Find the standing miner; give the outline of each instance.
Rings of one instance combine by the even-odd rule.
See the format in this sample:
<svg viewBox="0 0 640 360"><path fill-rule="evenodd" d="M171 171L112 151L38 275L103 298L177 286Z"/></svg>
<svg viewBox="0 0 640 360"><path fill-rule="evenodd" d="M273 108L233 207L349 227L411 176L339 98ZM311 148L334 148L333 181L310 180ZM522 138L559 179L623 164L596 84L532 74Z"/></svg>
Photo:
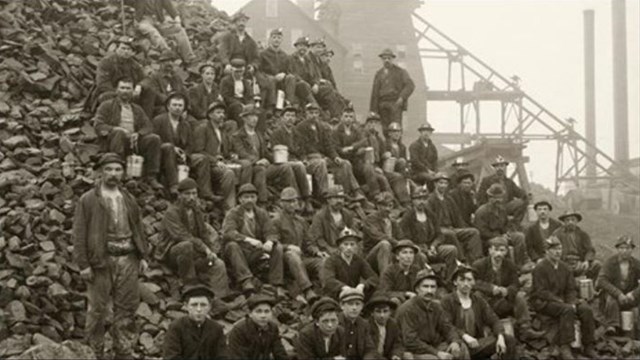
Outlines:
<svg viewBox="0 0 640 360"><path fill-rule="evenodd" d="M136 343L135 314L140 302L138 275L146 270L148 264L144 259L149 251L143 227L140 210L134 197L120 186L124 172L124 161L115 153L105 153L98 162L102 175L95 188L90 190L82 196L76 206L73 227L74 249L74 258L81 271L81 277L87 282L88 306L86 322L86 331L88 342L98 358L102 358L104 349L104 338L109 310L109 302L113 302L113 320L110 328L116 359L132 359L133 348Z"/></svg>

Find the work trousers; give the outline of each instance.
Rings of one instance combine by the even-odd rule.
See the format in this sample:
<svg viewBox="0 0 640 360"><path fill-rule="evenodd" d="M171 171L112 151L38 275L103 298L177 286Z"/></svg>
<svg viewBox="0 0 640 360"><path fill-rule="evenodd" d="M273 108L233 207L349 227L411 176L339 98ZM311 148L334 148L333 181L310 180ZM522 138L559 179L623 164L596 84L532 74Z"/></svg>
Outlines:
<svg viewBox="0 0 640 360"><path fill-rule="evenodd" d="M113 320L110 330L113 341L114 352L117 359L133 359L133 349L137 342L137 333L135 321L135 314L140 302L138 278L139 272L139 261L138 256L132 253L124 256L109 256L106 268L93 269L94 278L87 286L88 306L85 331L88 343L98 357L101 357L104 351L104 338L109 315L113 313Z"/></svg>
<svg viewBox="0 0 640 360"><path fill-rule="evenodd" d="M301 293L311 288L313 285L310 279L310 274L318 279L323 260L322 259L316 258L303 258L301 254L295 251L285 250L284 253L284 261L286 269L293 277L297 287Z"/></svg>
<svg viewBox="0 0 640 360"><path fill-rule="evenodd" d="M284 270L283 253L283 248L281 244L274 244L271 253L267 253L261 248L254 247L244 242L239 243L234 241L230 241L225 245L224 252L225 261L230 265L232 274L236 282L240 284L254 277L251 269L256 269L260 266L262 261L268 261L269 265L268 277L268 281L271 285L278 286L282 286L284 282L283 275Z"/></svg>
<svg viewBox="0 0 640 360"><path fill-rule="evenodd" d="M252 183L256 188L258 192L258 201L263 203L268 201L269 195L268 185L272 186L279 191L287 187L291 187L298 188L297 183L293 168L289 163L277 164L270 164L267 166L257 165L248 160L239 160L241 167L240 184Z"/></svg>
<svg viewBox="0 0 640 360"><path fill-rule="evenodd" d="M310 158L307 163L306 168L307 173L311 175L313 180L313 193L316 199L323 199L324 194L328 188L328 174L327 163L325 159L319 157L317 158Z"/></svg>
<svg viewBox="0 0 640 360"><path fill-rule="evenodd" d="M451 353L454 359L459 360L469 360L470 358L469 351L465 344L460 344L460 351L456 353ZM420 354L414 353L410 353L413 360L437 360L441 359L436 355L427 353ZM438 351L445 352L449 345L450 344L444 342L434 347Z"/></svg>
<svg viewBox="0 0 640 360"><path fill-rule="evenodd" d="M444 278L448 281L450 280L457 268L458 250L459 246L454 245L450 244L441 244L436 247L436 251L435 255L428 255L425 249L418 254L418 259L424 264L443 263L445 266L445 274Z"/></svg>
<svg viewBox="0 0 640 360"><path fill-rule="evenodd" d="M497 338L494 334L486 337L477 339L479 344L478 348L472 348L467 345L467 350L471 359L476 360L476 359L481 360L488 359L496 353L496 346ZM504 359L517 359L516 352L516 347L517 343L516 339L512 336L506 334L502 336L504 336L506 347L506 352L503 356Z"/></svg>
<svg viewBox="0 0 640 360"><path fill-rule="evenodd" d="M370 199L372 199L381 192L388 191L392 190L389 183L383 173L377 171L373 164L366 163L362 161L356 161L354 169L356 178L358 179L367 185L368 192L367 194Z"/></svg>
<svg viewBox="0 0 640 360"><path fill-rule="evenodd" d="M295 183L291 186L296 189L302 198L305 199L311 196L311 191L309 182L307 178L307 171L305 166L303 162L297 161L291 161L286 164L291 167L295 178Z"/></svg>
<svg viewBox="0 0 640 360"><path fill-rule="evenodd" d="M220 193L224 199L224 211L228 210L232 208L236 205L236 193L235 188L236 182L236 176L233 170L223 166L215 164L207 157L201 154L193 154L191 158L192 165L195 169L196 177L199 193L201 197L211 197L214 193Z"/></svg>
<svg viewBox="0 0 640 360"><path fill-rule="evenodd" d="M208 285L214 292L216 298L223 298L230 295L229 281L225 264L221 259L217 258L211 261L207 258L205 252L197 251L192 241L183 241L173 246L172 246L168 254L169 256L168 261L170 265L177 273L183 284L204 283Z"/></svg>
<svg viewBox="0 0 640 360"><path fill-rule="evenodd" d="M545 302L537 305L537 312L551 317L559 322L559 327L556 339L556 345L567 345L574 341L575 337L574 325L577 317L581 324L582 344L586 346L593 344L594 340L595 322L592 309L587 303L582 302L574 309L572 305L566 303L556 302Z"/></svg>
<svg viewBox="0 0 640 360"><path fill-rule="evenodd" d="M378 104L378 113L381 119L381 123L384 134L387 134L388 128L391 123L394 122L402 125L402 112L403 110L402 105L397 105L395 100L393 101L387 101L381 100Z"/></svg>
<svg viewBox="0 0 640 360"><path fill-rule="evenodd" d="M161 155L160 158L160 173L164 186L169 189L174 186L177 186L178 182L178 164L182 162L175 150L175 146L171 143L162 143L160 150Z"/></svg>
<svg viewBox="0 0 640 360"><path fill-rule="evenodd" d="M345 193L350 195L356 192L360 187L358 182L354 175L352 166L350 162L344 159L340 164L338 164L331 160L331 170L335 176L336 183L343 186Z"/></svg>
<svg viewBox="0 0 640 360"><path fill-rule="evenodd" d="M393 257L392 246L390 242L386 240L380 240L366 255L366 259L370 264L374 270L378 272L378 274L382 274L389 264L390 265Z"/></svg>
<svg viewBox="0 0 640 360"><path fill-rule="evenodd" d="M489 297L488 301L495 312L500 318L505 318L511 316L515 318L517 327L529 326L531 322L531 317L529 307L527 300L527 296L525 292L519 291L513 300L502 297L501 298L495 297Z"/></svg>
<svg viewBox="0 0 640 360"><path fill-rule="evenodd" d="M476 260L483 257L483 247L479 231L474 228L446 228L444 226L441 230L444 237L451 239L447 242L459 244L458 255L461 261L471 264ZM454 241L454 237L456 241Z"/></svg>
<svg viewBox="0 0 640 360"><path fill-rule="evenodd" d="M161 146L161 142L160 137L156 134L152 134L140 135L137 141L138 143L136 149L131 149L130 133L120 129L112 129L107 136L106 143L108 152L112 152L117 154L124 160L129 155L133 153L140 155L144 158L143 169L144 176L157 176L159 172L161 154L160 150Z"/></svg>
<svg viewBox="0 0 640 360"><path fill-rule="evenodd" d="M167 38L176 42L178 52L183 61L188 62L192 61L195 57L186 30L178 23L165 21L160 23L151 16L145 16L138 24L139 31L150 40L152 45L160 50L160 52L171 49L170 48L165 38Z"/></svg>
<svg viewBox="0 0 640 360"><path fill-rule="evenodd" d="M405 176L398 172L385 172L385 175L390 187L399 203L403 206L407 206L411 204L411 200L410 191L411 187L410 180Z"/></svg>
<svg viewBox="0 0 640 360"><path fill-rule="evenodd" d="M604 316L603 322L605 326L612 326L616 328L621 328L621 311L634 311L636 329L640 329L640 317L638 313L638 309L640 306L640 298L636 298L633 303L628 303L622 306L615 297L605 293L601 303L601 309ZM636 337L640 335L640 333L637 333Z"/></svg>
<svg viewBox="0 0 640 360"><path fill-rule="evenodd" d="M315 94L315 98L320 106L321 107L329 112L331 118L340 118L344 109L345 105L342 99L336 89L329 83L324 83L319 86L319 91Z"/></svg>

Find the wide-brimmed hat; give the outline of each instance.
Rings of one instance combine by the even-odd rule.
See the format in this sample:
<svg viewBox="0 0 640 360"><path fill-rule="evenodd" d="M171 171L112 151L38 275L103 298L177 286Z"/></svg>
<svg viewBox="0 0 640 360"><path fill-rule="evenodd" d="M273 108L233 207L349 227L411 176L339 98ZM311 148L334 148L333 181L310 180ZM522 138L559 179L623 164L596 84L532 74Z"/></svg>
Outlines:
<svg viewBox="0 0 640 360"><path fill-rule="evenodd" d="M309 38L305 36L297 38L293 45L295 46L300 45L306 45L308 48L309 44Z"/></svg>
<svg viewBox="0 0 640 360"><path fill-rule="evenodd" d="M561 221L565 221L564 220L570 217L576 217L579 223L583 219L581 214L574 210L567 210L561 215L557 218Z"/></svg>
<svg viewBox="0 0 640 360"><path fill-rule="evenodd" d="M414 281L413 286L414 289L426 279L434 279L437 283L441 282L439 278L432 269L423 269L418 272Z"/></svg>
<svg viewBox="0 0 640 360"><path fill-rule="evenodd" d="M431 131L431 132L435 131L435 130L429 122L427 122L423 124L418 128L418 131Z"/></svg>
<svg viewBox="0 0 640 360"><path fill-rule="evenodd" d="M242 196L243 194L247 193L251 193L258 194L258 192L255 186L254 185L249 183L250 184L244 184L239 188L237 196L238 198Z"/></svg>
<svg viewBox="0 0 640 360"><path fill-rule="evenodd" d="M551 212L551 210L553 210L552 204L545 200L541 200L541 201L536 202L533 207L536 211L539 206L547 206Z"/></svg>
<svg viewBox="0 0 640 360"><path fill-rule="evenodd" d="M488 196L504 196L506 193L504 186L498 183L493 183L486 192Z"/></svg>
<svg viewBox="0 0 640 360"><path fill-rule="evenodd" d="M345 227L345 228L341 230L337 239L336 240L336 245L339 245L344 241L348 239L354 239L357 241L361 241L362 239L361 235L357 232L354 230L347 227Z"/></svg>
<svg viewBox="0 0 640 360"><path fill-rule="evenodd" d="M397 308L398 304L392 301L389 295L382 293L384 294L374 294L371 298L366 304L364 308L364 311L369 313L379 306L389 306L392 310Z"/></svg>
<svg viewBox="0 0 640 360"><path fill-rule="evenodd" d="M627 235L622 235L618 237L616 241L615 246L617 248L622 245L626 245L632 248L635 248L636 246L631 236Z"/></svg>
<svg viewBox="0 0 640 360"><path fill-rule="evenodd" d="M395 253L399 252L401 249L408 248L413 249L415 253L418 253L420 249L419 248L412 240L407 239L403 239L403 240L398 241L393 247L392 251Z"/></svg>
<svg viewBox="0 0 640 360"><path fill-rule="evenodd" d="M503 156L499 155L499 157L498 155L494 161L493 160L492 166L503 165L508 165L509 163Z"/></svg>
<svg viewBox="0 0 640 360"><path fill-rule="evenodd" d="M300 198L298 193L296 189L292 187L288 187L284 189L283 189L280 195L280 199L281 201L285 201L296 200Z"/></svg>
<svg viewBox="0 0 640 360"><path fill-rule="evenodd" d="M387 57L389 57L396 58L396 54L389 48L387 48L383 50L379 55L380 58Z"/></svg>

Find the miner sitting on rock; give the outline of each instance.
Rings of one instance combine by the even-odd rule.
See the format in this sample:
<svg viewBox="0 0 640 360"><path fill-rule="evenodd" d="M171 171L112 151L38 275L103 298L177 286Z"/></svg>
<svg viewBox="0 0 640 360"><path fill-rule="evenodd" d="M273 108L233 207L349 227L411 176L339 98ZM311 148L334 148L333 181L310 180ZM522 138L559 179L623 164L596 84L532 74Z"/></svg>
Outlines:
<svg viewBox="0 0 640 360"><path fill-rule="evenodd" d="M393 195L389 192L381 192L376 197L377 211L366 217L363 225L364 251L367 261L371 264L372 268L380 274L392 263L392 248L397 242L400 231L397 224L391 219L390 215L394 205L394 200Z"/></svg>
<svg viewBox="0 0 640 360"><path fill-rule="evenodd" d="M147 115L152 118L166 111L165 106L166 100L170 93L177 92L186 93L187 91L182 79L176 71L178 59L177 55L172 51L168 50L163 52L158 59L160 68L152 73L141 82L142 88L142 92L140 96L140 102Z"/></svg>
<svg viewBox="0 0 640 360"><path fill-rule="evenodd" d="M131 102L135 84L132 79L125 77L116 81L117 87L117 97L102 103L99 107L93 120L96 133L102 141L103 150L117 154L122 159L133 153L138 153L144 158L143 173L146 177L145 182L154 188L159 189L163 187L157 180L160 166L160 151L161 141L159 136L153 133L153 125L141 107Z"/></svg>
<svg viewBox="0 0 640 360"><path fill-rule="evenodd" d="M616 244L617 253L605 261L599 276L597 284L598 288L604 290L602 305L604 314L607 333L614 334L620 330L621 321L620 311L634 311L636 321L640 320L638 316L638 308L640 304L640 260L632 255L632 253L636 247L630 236L624 235L618 238Z"/></svg>
<svg viewBox="0 0 640 360"><path fill-rule="evenodd" d="M221 325L215 321L209 318L214 292L204 285L190 285L185 287L182 295L185 308L188 314L173 321L165 334L163 348L163 359L170 360L197 359L221 359L226 353L226 339Z"/></svg>
<svg viewBox="0 0 640 360"><path fill-rule="evenodd" d="M225 243L224 250L226 262L230 265L235 281L242 286L244 292L253 292L255 288L254 277L251 268L256 269L264 264L268 264L268 280L270 284L277 287L279 297L284 296L283 281L283 248L277 241L277 236L273 227L273 223L267 211L257 206L257 190L252 184L245 184L240 187L238 194L239 205L234 208L226 214L223 224L223 239Z"/></svg>
<svg viewBox="0 0 640 360"><path fill-rule="evenodd" d="M178 188L179 194L178 200L168 208L162 221L162 230L159 244L156 247L156 257L161 260L167 261L170 266L175 269L183 284L205 283L218 294L219 299L230 295L226 267L224 263L218 256L215 248L218 241L218 235L212 227L205 222L205 216L198 202L198 194L196 182L191 177L179 182Z"/></svg>
<svg viewBox="0 0 640 360"><path fill-rule="evenodd" d="M392 262L381 274L378 291L387 293L391 300L399 304L415 295L413 284L419 271L424 267L416 257L420 250L411 240L404 239L397 242L393 248L396 261Z"/></svg>
<svg viewBox="0 0 640 360"><path fill-rule="evenodd" d="M381 293L373 296L365 306L365 312L369 314L369 332L378 353L383 359L392 360L399 360L403 358L410 358L405 356L400 329L396 320L392 318L393 312L398 306L395 302L390 299L386 293Z"/></svg>
<svg viewBox="0 0 640 360"><path fill-rule="evenodd" d="M324 194L327 204L313 216L312 222L310 228L310 238L311 240L310 251L312 255L322 258L326 258L331 255L339 252L337 241L340 235L341 230L347 227L352 229L356 228L359 224L355 217L354 213L344 208L345 196L341 186L333 186Z"/></svg>
<svg viewBox="0 0 640 360"><path fill-rule="evenodd" d="M563 251L562 260L572 269L574 276L580 276L584 275L593 280L597 279L601 266L601 262L595 259L595 249L592 244L590 236L577 225L582 219L582 215L574 211L568 211L559 217L559 219L564 225L554 231L553 235L557 237L562 244Z"/></svg>
<svg viewBox="0 0 640 360"><path fill-rule="evenodd" d="M199 71L202 81L195 85L188 90L190 106L188 108L190 115L199 120L207 119L207 112L211 103L223 101L220 92L219 87L216 81L216 73L217 69L215 63L207 62L199 66Z"/></svg>
<svg viewBox="0 0 640 360"><path fill-rule="evenodd" d="M544 241L556 231L563 224L549 215L553 208L549 202L545 201L539 201L534 204L534 209L537 215L538 219L536 222L528 226L525 231L525 240L528 254L534 262L542 261L545 257L544 250Z"/></svg>
<svg viewBox="0 0 640 360"><path fill-rule="evenodd" d="M513 218L513 223L519 226L523 219L527 209L528 201L528 197L526 192L516 185L514 181L509 178L506 173L509 162L505 160L502 156L498 156L492 165L495 170L495 174L489 176L482 179L477 195L479 206L488 202L487 190L494 184L501 184L505 190L505 207L508 215Z"/></svg>

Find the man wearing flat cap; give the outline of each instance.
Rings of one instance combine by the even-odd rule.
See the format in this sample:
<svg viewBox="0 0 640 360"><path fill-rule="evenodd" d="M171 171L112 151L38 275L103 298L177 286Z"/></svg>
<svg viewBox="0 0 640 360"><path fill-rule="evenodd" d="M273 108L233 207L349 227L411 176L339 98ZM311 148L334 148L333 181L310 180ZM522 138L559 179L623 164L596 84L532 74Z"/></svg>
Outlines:
<svg viewBox="0 0 640 360"><path fill-rule="evenodd" d="M431 269L424 269L419 272L413 285L416 295L400 306L396 312L396 318L401 330L405 351L411 353L414 359L441 359L446 360L461 359L465 352L462 340L450 321L436 297L439 279Z"/></svg>
<svg viewBox="0 0 640 360"><path fill-rule="evenodd" d="M139 84L144 78L144 72L142 67L136 60L134 56L134 39L128 36L120 36L116 40L117 47L113 53L104 57L99 63L96 72L95 89L88 103L90 109L94 109L102 102L117 96L116 91L117 85L116 80L123 77L127 77L132 79L136 85L133 95L137 98L140 94L141 88Z"/></svg>
<svg viewBox="0 0 640 360"><path fill-rule="evenodd" d="M188 89L189 106L188 111L196 120L206 120L209 107L212 103L222 101L222 97L220 93L220 89L217 83L217 77L218 69L217 64L210 62L206 62L201 64L198 68L201 79L201 81Z"/></svg>
<svg viewBox="0 0 640 360"><path fill-rule="evenodd" d="M226 108L222 102L214 102L209 107L207 114L208 120L197 125L194 136L194 145L191 161L196 174L199 192L201 197L208 200L214 200L214 190L221 194L223 202L223 209L227 211L234 207L236 203L235 189L236 181L235 172L226 166L224 160L232 158L232 147L229 132L224 125Z"/></svg>
<svg viewBox="0 0 640 360"><path fill-rule="evenodd" d="M620 311L635 311L636 320L638 317L638 309L640 305L640 260L633 256L636 246L630 235L621 235L616 242L616 253L606 260L599 275L596 287L599 289L604 290L601 301L601 308L603 311L607 333L614 335L620 331L621 321Z"/></svg>
<svg viewBox="0 0 640 360"><path fill-rule="evenodd" d="M453 182L454 188L448 193L458 209L459 215L465 227L473 227L473 216L478 208L475 196L475 177L471 172L464 170L466 171L461 171L456 174Z"/></svg>
<svg viewBox="0 0 640 360"><path fill-rule="evenodd" d="M345 199L345 195L341 186L333 186L324 193L326 204L323 208L314 215L311 224L309 231L311 240L310 249L311 255L319 257L324 259L335 253L338 253L337 239L339 238L342 229L347 228L355 229L360 225L356 218L354 213L344 207Z"/></svg>
<svg viewBox="0 0 640 360"><path fill-rule="evenodd" d="M340 305L333 299L328 297L323 297L315 302L311 308L312 322L302 327L294 341L294 346L298 359L346 359L344 343L344 330L339 324Z"/></svg>
<svg viewBox="0 0 640 360"><path fill-rule="evenodd" d="M374 77L370 103L370 111L379 114L382 119L382 124L385 134L391 122L401 123L402 119L402 112L407 110L408 100L415 88L413 81L406 70L393 63L396 56L391 49L384 49L379 56L383 63L383 68L377 71Z"/></svg>
<svg viewBox="0 0 640 360"><path fill-rule="evenodd" d="M189 285L183 290L182 299L188 315L178 318L171 323L165 335L163 347L163 359L171 360L202 359L222 359L226 354L226 338L224 334L222 325L209 318L214 292L205 285Z"/></svg>
<svg viewBox="0 0 640 360"><path fill-rule="evenodd" d="M253 104L255 93L254 95L253 83L250 78L245 77L246 61L241 58L233 58L230 62L230 72L223 77L220 82L220 91L227 109L229 119L236 121L239 128L243 125L242 119L240 115L243 111L245 105Z"/></svg>
<svg viewBox="0 0 640 360"><path fill-rule="evenodd" d="M369 326L370 334L377 351L384 359L391 360L399 360L405 358L404 349L400 329L396 320L392 316L398 305L385 293L379 293L372 296L365 306L364 310L369 316Z"/></svg>
<svg viewBox="0 0 640 360"><path fill-rule="evenodd" d="M101 146L102 151L114 153L123 159L132 154L139 154L144 158L143 171L145 182L155 189L161 189L162 187L157 178L160 170L160 152L161 140L159 136L153 133L154 127L148 116L140 106L132 102L134 83L132 79L125 77L116 80L116 97L101 103L92 121Z"/></svg>
<svg viewBox="0 0 640 360"><path fill-rule="evenodd" d="M589 304L577 296L576 282L572 271L567 264L562 261L563 246L560 240L555 236L551 236L545 240L545 259L537 264L533 271L533 284L531 292L531 303L536 312L556 319L560 325L553 345L559 346L560 355L562 359L574 359L570 345L575 339L574 325L576 320L580 320L582 338L581 339L584 348L583 355L595 359L597 355L594 349L595 337L594 339L595 323L592 310Z"/></svg>
<svg viewBox="0 0 640 360"><path fill-rule="evenodd" d="M573 210L569 210L557 218L564 224L552 233L561 241L563 250L562 260L573 270L574 276L586 275L589 279L596 280L598 276L601 266L601 262L595 258L595 251L590 236L577 225L582 219L582 215Z"/></svg>
<svg viewBox="0 0 640 360"><path fill-rule="evenodd" d="M176 271L183 284L206 283L221 299L231 294L228 284L227 270L223 261L218 257L219 243L218 234L205 220L205 216L198 201L198 192L195 180L188 178L179 183L178 188L179 193L178 200L168 208L163 217L160 240L155 249L157 259L165 262Z"/></svg>
<svg viewBox="0 0 640 360"><path fill-rule="evenodd" d="M562 226L561 222L550 216L550 214L553 209L552 205L547 201L543 200L535 203L534 207L537 217L537 221L525 228L525 240L527 248L527 251L532 261L537 262L545 258L544 241L555 232L555 230Z"/></svg>
<svg viewBox="0 0 640 360"><path fill-rule="evenodd" d="M388 294L388 297L396 303L401 303L415 295L413 286L417 273L426 266L417 256L420 250L411 240L404 239L397 242L393 248L393 254L396 261L392 262L381 274L378 290L379 292Z"/></svg>
<svg viewBox="0 0 640 360"><path fill-rule="evenodd" d="M486 177L481 180L477 195L478 204L482 205L488 202L487 190L494 184L501 184L505 190L504 200L506 209L509 216L513 218L513 224L520 225L526 213L528 204L528 195L522 188L518 187L515 183L507 174L507 170L509 163L503 156L497 156L492 165L495 171L495 173Z"/></svg>
<svg viewBox="0 0 640 360"><path fill-rule="evenodd" d="M179 60L178 56L171 50L166 50L161 53L158 59L159 69L155 71L147 77L141 82L142 90L140 97L140 103L143 108L149 117L152 118L166 111L166 101L169 95L174 92L178 92L186 94L187 90L182 79L176 71L176 64Z"/></svg>
<svg viewBox="0 0 640 360"><path fill-rule="evenodd" d="M342 312L339 316L340 324L344 329L344 344L346 353L345 355L347 359L361 360L370 359L379 359L379 355L370 335L369 322L360 316L364 306L364 297L363 286L356 287L358 288L345 287L340 291L339 300Z"/></svg>
<svg viewBox="0 0 640 360"><path fill-rule="evenodd" d="M137 344L135 326L135 313L140 302L140 296L138 287L139 274L146 271L149 248L142 222L141 211L134 197L121 186L124 169L124 161L117 154L107 153L102 155L98 163L101 177L94 188L82 195L75 208L73 223L74 260L80 270L80 276L87 284L88 306L85 329L88 344L99 358L104 354L104 340L107 318L110 313L109 303L113 301L114 309L111 331L116 358L131 358L133 354L133 344Z"/></svg>
<svg viewBox="0 0 640 360"><path fill-rule="evenodd" d="M427 185L431 192L433 189L432 178L437 171L438 157L438 152L436 146L431 140L431 136L435 129L427 122L418 128L419 134L419 138L414 141L409 147L412 178L418 185Z"/></svg>

